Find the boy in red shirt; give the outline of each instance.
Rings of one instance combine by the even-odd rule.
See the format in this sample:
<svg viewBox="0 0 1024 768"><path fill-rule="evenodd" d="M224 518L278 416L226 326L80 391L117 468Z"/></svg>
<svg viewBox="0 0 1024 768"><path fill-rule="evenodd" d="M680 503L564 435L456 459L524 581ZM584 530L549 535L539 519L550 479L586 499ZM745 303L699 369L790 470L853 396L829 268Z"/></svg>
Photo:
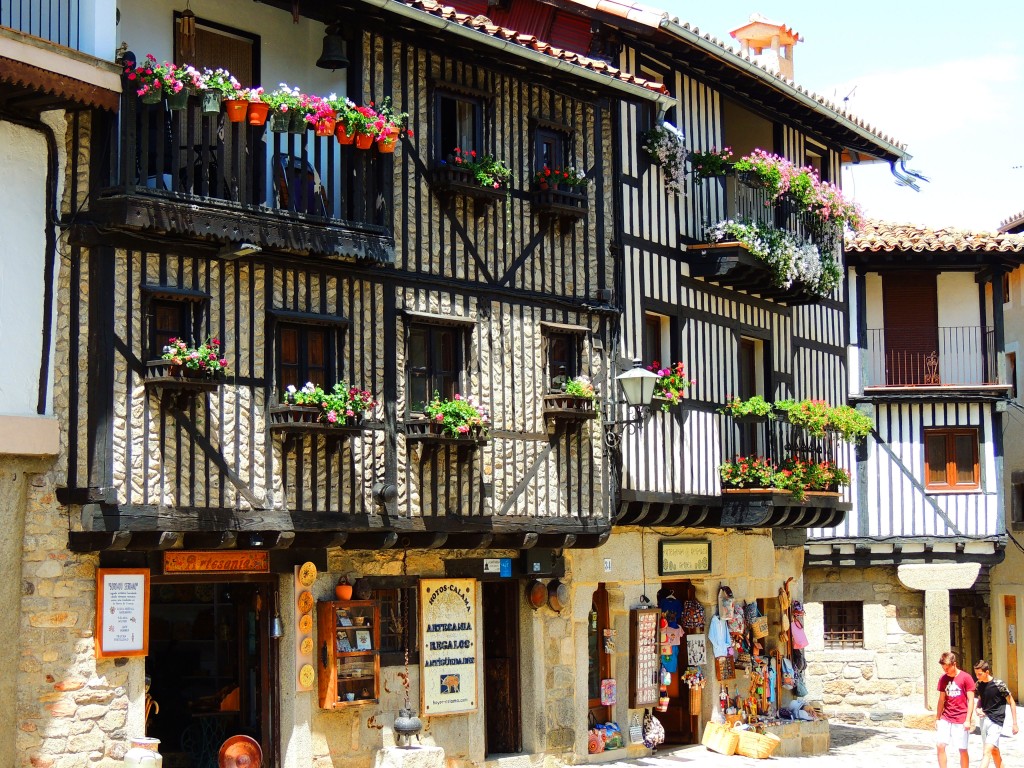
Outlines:
<svg viewBox="0 0 1024 768"><path fill-rule="evenodd" d="M939 661L944 673L939 679L937 687L939 694L936 721L938 768L947 768L946 745L959 750L961 768L969 768L968 745L968 736L971 729L975 703L974 699L976 687L974 680L970 675L958 668L956 655L950 651L942 654Z"/></svg>

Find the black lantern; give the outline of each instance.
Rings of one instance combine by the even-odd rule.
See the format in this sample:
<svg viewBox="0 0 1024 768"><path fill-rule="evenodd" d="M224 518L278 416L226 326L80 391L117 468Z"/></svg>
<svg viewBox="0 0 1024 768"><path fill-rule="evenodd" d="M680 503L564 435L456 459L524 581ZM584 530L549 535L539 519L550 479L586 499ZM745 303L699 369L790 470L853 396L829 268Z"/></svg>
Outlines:
<svg viewBox="0 0 1024 768"><path fill-rule="evenodd" d="M348 68L349 62L346 53L346 42L336 24L326 27L321 56L315 64L319 68L334 70Z"/></svg>

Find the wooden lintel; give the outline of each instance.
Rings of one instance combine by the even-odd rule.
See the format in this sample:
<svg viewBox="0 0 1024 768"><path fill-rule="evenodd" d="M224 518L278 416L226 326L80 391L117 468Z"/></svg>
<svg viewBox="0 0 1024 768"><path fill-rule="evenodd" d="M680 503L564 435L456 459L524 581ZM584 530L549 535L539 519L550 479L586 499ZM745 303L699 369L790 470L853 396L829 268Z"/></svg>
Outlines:
<svg viewBox="0 0 1024 768"><path fill-rule="evenodd" d="M132 538L131 532L125 531L70 531L68 547L70 551L77 553L85 553L112 550L126 550Z"/></svg>
<svg viewBox="0 0 1024 768"><path fill-rule="evenodd" d="M372 531L368 532L350 532L344 544L345 549L352 549L375 550L393 548L398 541L399 534L393 531Z"/></svg>
<svg viewBox="0 0 1024 768"><path fill-rule="evenodd" d="M190 532L184 533L184 549L224 549L236 547L237 541L237 532L232 530L218 531Z"/></svg>

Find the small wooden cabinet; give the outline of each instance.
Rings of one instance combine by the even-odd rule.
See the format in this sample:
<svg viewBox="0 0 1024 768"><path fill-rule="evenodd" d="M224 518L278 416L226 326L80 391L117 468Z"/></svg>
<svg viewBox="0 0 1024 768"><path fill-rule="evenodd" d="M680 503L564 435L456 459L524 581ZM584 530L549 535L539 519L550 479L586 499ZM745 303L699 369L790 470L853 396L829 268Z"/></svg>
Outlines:
<svg viewBox="0 0 1024 768"><path fill-rule="evenodd" d="M317 644L318 688L321 709L334 709L379 702L379 683L380 605L378 601L364 600L360 601L330 601L317 603Z"/></svg>

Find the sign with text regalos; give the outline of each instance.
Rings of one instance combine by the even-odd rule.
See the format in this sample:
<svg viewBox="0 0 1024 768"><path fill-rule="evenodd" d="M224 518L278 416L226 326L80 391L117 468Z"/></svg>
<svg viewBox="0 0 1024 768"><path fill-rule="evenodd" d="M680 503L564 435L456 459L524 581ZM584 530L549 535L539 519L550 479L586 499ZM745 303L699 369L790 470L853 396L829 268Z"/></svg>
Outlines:
<svg viewBox="0 0 1024 768"><path fill-rule="evenodd" d="M422 712L428 716L473 712L477 710L477 682L478 658L476 642L477 632L477 582L473 579L425 579L420 581L419 592L420 618L420 671Z"/></svg>

